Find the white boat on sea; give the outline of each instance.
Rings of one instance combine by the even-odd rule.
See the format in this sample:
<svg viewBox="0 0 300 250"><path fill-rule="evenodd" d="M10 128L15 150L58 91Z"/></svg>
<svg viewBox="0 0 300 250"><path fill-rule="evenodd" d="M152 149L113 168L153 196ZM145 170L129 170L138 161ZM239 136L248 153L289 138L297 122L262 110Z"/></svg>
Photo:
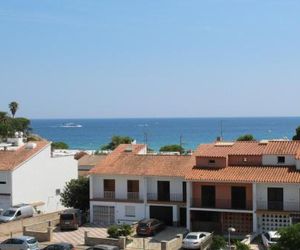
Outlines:
<svg viewBox="0 0 300 250"><path fill-rule="evenodd" d="M64 123L59 127L68 128L80 128L83 126L80 124L76 124L71 122L69 123Z"/></svg>

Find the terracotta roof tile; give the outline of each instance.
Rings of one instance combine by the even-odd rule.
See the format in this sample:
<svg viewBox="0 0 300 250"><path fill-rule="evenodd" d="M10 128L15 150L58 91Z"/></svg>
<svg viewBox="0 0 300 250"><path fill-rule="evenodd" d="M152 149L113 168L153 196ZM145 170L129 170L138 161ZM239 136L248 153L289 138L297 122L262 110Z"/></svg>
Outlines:
<svg viewBox="0 0 300 250"><path fill-rule="evenodd" d="M254 182L261 183L300 183L300 171L296 170L295 166L229 166L225 168L216 168L218 169L206 168L201 169L194 166L193 170L188 172L186 176L186 180L194 180L206 182L227 182L250 183Z"/></svg>
<svg viewBox="0 0 300 250"><path fill-rule="evenodd" d="M50 142L43 140L40 141L35 141L33 142L37 145L35 148L31 149L27 149L26 150L25 145L21 147L15 151L8 150L6 151L0 151L0 171L9 171L14 169L20 165L22 163L30 158L48 145L50 144Z"/></svg>
<svg viewBox="0 0 300 250"><path fill-rule="evenodd" d="M192 169L192 167L194 164L194 157L190 156L166 155L152 155L138 154L131 152L124 152L124 149L126 149L126 145L120 145L117 149L112 152L107 158L90 171L90 174L126 175L149 176L163 176L180 177L184 177L187 171ZM136 148L141 150L144 146L142 147L135 146ZM138 150L133 150L136 152Z"/></svg>
<svg viewBox="0 0 300 250"><path fill-rule="evenodd" d="M85 155L79 159L78 162L78 166L94 166L101 162L102 161L108 156L106 155Z"/></svg>
<svg viewBox="0 0 300 250"><path fill-rule="evenodd" d="M300 141L270 141L267 145L263 153L269 155L295 155L299 152L300 146Z"/></svg>

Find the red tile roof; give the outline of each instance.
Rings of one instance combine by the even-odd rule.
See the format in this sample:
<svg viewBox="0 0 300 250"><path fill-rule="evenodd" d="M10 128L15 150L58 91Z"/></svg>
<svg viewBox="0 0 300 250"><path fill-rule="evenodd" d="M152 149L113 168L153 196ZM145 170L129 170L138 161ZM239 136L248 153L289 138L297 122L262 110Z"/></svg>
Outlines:
<svg viewBox="0 0 300 250"><path fill-rule="evenodd" d="M296 170L295 166L229 166L225 168L204 168L200 169L195 167L190 171L186 174L186 179L191 181L216 182L224 182L247 183L251 183L255 182L260 183L300 183L300 171Z"/></svg>
<svg viewBox="0 0 300 250"><path fill-rule="evenodd" d="M78 166L94 166L101 162L102 161L108 156L106 155L85 155L79 159L78 162Z"/></svg>
<svg viewBox="0 0 300 250"><path fill-rule="evenodd" d="M36 142L36 147L32 149L26 149L25 145L21 147L15 151L8 150L6 151L0 151L0 171L8 171L13 170L16 168L25 161L27 160L43 149L48 145L50 144L50 142L43 140L39 141L34 141L35 144Z"/></svg>
<svg viewBox="0 0 300 250"><path fill-rule="evenodd" d="M300 141L270 141L267 145L264 151L264 154L271 155L295 155L299 152L300 148Z"/></svg>
<svg viewBox="0 0 300 250"><path fill-rule="evenodd" d="M150 176L161 176L180 177L184 177L187 171L191 170L194 164L194 157L190 156L166 155L153 155L137 154L133 152L125 152L124 149L126 149L128 145L120 145L117 149L112 152L107 158L90 171L90 174L122 175ZM144 145L141 146L135 145L135 152L144 148Z"/></svg>

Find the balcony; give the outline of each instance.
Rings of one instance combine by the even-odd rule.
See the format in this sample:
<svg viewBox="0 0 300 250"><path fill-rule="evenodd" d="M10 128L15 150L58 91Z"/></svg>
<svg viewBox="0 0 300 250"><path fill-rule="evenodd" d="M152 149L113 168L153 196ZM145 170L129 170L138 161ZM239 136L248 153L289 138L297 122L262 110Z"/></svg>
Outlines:
<svg viewBox="0 0 300 250"><path fill-rule="evenodd" d="M209 202L205 202L200 199L196 198L195 198L191 200L191 207L199 208L212 209L221 209L240 210L252 210L252 201L248 200L244 202L240 201L238 201L232 202L231 200L227 199L216 199Z"/></svg>
<svg viewBox="0 0 300 250"><path fill-rule="evenodd" d="M140 196L139 192L128 192L121 195L115 195L117 194L113 191L105 191L104 190L103 195L95 197L91 200L98 201L108 201L127 202L143 202L141 198L140 200Z"/></svg>
<svg viewBox="0 0 300 250"><path fill-rule="evenodd" d="M273 201L268 201L264 200L266 201L257 201L257 210L261 210L278 211L300 211L300 203L298 202L291 202Z"/></svg>
<svg viewBox="0 0 300 250"><path fill-rule="evenodd" d="M164 194L160 195L157 193L147 193L147 200L149 201L166 202L185 202L186 200L184 198L183 194L175 193L173 193L169 195Z"/></svg>

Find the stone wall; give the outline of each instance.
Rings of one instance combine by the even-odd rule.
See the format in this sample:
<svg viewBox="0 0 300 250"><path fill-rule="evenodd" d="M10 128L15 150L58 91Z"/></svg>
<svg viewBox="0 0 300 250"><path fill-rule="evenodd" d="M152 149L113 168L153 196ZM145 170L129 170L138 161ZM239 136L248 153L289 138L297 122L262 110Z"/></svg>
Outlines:
<svg viewBox="0 0 300 250"><path fill-rule="evenodd" d="M84 234L84 239L85 245L90 246L98 245L99 244L103 244L117 246L121 249L125 249L126 245L126 237L120 237L119 239L109 238L104 238L92 237L88 236L88 232L86 230Z"/></svg>

